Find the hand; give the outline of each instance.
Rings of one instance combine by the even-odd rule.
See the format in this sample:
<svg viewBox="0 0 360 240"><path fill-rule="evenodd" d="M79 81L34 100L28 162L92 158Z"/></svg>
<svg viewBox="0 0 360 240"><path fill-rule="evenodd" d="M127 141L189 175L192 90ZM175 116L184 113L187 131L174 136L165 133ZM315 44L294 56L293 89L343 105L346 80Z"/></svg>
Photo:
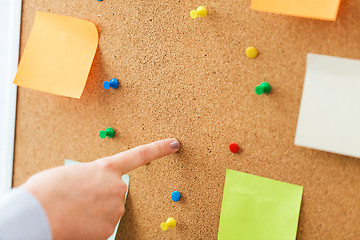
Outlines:
<svg viewBox="0 0 360 240"><path fill-rule="evenodd" d="M106 157L92 162L59 167L47 170L39 173L31 177L22 187L33 194L41 203L49 220L52 234L54 240L61 239L105 239L112 234L120 217L124 214L125 209L124 207L125 195L127 186L122 180L121 176L126 173L138 167L146 164L156 159L166 156L175 152L179 149L179 142L175 139L166 139L137 147L110 157Z"/></svg>

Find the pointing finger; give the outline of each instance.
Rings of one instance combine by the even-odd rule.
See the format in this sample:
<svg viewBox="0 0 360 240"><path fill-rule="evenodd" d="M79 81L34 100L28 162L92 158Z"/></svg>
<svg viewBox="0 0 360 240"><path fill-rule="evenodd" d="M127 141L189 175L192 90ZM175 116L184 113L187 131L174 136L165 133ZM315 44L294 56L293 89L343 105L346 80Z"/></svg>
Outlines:
<svg viewBox="0 0 360 240"><path fill-rule="evenodd" d="M122 175L136 168L144 165L152 161L169 155L178 151L180 147L180 143L175 139L165 139L148 144L139 146L124 152L122 152L113 156L106 158L109 161L113 162L113 165L117 166Z"/></svg>

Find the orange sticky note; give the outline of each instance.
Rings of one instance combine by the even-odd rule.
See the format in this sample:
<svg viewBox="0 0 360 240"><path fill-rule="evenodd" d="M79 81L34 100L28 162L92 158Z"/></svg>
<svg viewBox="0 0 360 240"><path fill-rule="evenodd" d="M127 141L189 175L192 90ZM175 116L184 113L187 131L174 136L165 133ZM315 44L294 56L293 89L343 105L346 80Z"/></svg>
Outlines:
<svg viewBox="0 0 360 240"><path fill-rule="evenodd" d="M98 33L94 24L88 21L71 17L63 16L41 12L37 12L32 30L19 65L17 73L14 82L19 86L33 89L49 93L76 98L80 98L85 86L88 76L98 45Z"/></svg>
<svg viewBox="0 0 360 240"><path fill-rule="evenodd" d="M336 19L340 3L340 0L252 0L250 9L260 11L269 12L288 15L318 19L335 21Z"/></svg>

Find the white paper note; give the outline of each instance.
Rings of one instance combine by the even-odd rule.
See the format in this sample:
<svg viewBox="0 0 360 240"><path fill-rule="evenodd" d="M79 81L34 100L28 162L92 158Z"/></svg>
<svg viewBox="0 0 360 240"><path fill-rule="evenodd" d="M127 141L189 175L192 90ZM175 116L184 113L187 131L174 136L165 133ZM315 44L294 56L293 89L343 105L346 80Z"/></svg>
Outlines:
<svg viewBox="0 0 360 240"><path fill-rule="evenodd" d="M350 59L313 54L308 54L305 80L304 85L295 139L295 145L351 156L356 157L360 157L360 61Z"/></svg>

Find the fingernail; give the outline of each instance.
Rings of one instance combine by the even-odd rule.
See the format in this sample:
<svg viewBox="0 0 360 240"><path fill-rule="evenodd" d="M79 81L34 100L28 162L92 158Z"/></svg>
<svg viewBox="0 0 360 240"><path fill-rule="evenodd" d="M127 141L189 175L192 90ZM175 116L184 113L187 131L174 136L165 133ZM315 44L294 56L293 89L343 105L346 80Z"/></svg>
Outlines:
<svg viewBox="0 0 360 240"><path fill-rule="evenodd" d="M174 139L176 140L174 140L170 143L170 147L173 149L179 149L180 148L180 144L178 140Z"/></svg>

